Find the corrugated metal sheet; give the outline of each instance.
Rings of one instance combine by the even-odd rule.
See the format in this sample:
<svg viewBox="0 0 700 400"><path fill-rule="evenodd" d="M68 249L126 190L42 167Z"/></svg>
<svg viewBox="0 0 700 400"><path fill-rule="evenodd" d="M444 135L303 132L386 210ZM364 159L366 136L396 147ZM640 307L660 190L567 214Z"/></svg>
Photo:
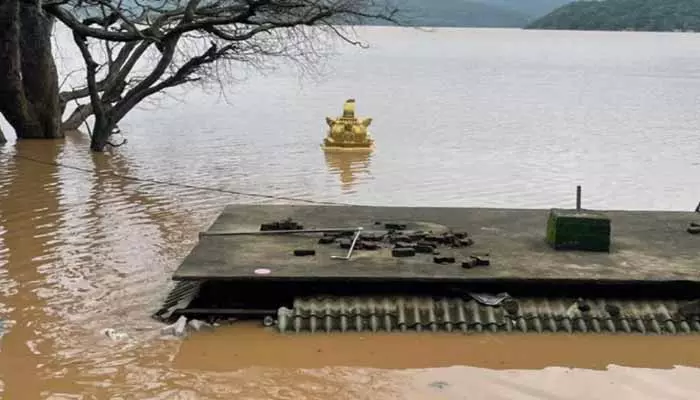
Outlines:
<svg viewBox="0 0 700 400"><path fill-rule="evenodd" d="M415 297L377 297L373 298L351 297L311 298L296 299L292 309L282 308L278 311L278 327L281 332L384 331L404 331L519 332L532 333L555 332L583 333L587 332L676 334L700 333L700 317L679 312L679 307L688 302L668 300L562 299L529 298L525 299L511 299L497 306L484 305L472 299Z"/></svg>
<svg viewBox="0 0 700 400"><path fill-rule="evenodd" d="M168 321L178 310L186 308L197 295L201 287L201 283L197 281L179 281L169 293L167 297L164 301L160 310L157 311L153 316L153 318L163 321Z"/></svg>

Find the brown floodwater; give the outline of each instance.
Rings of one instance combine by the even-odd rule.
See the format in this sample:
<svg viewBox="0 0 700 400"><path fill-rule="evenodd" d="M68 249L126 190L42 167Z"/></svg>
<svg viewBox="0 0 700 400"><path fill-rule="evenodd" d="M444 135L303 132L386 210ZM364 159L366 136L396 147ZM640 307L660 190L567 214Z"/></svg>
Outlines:
<svg viewBox="0 0 700 400"><path fill-rule="evenodd" d="M168 277L222 207L233 199L223 194L139 182L114 175L135 175L125 154L91 155L85 151L85 139L73 136L61 142L29 141L4 146L0 155L0 311L4 333L0 341L0 380L4 399L123 399L276 398L280 399L373 398L460 398L460 384L488 370L445 368L458 365L501 370L536 370L554 366L604 370L609 365L668 369L678 365L700 367L700 337L521 335L380 334L308 335L280 335L252 323L224 326L177 341L160 337L160 325L149 318L171 285ZM485 390L511 398L532 396L531 389L540 385L535 378L528 385L514 382L532 371L513 376L512 371L483 380ZM560 374L585 373L568 369L539 371L554 399L557 388L550 381ZM625 372L628 386L634 387L630 380L639 379L641 389L650 383L646 372ZM107 327L125 333L129 338L115 341L100 333ZM591 375L589 381L610 380L612 375ZM693 386L697 380L682 381Z"/></svg>
<svg viewBox="0 0 700 400"><path fill-rule="evenodd" d="M161 325L149 318L172 286L169 277L226 203L274 201L232 193L237 191L358 204L513 207L571 207L576 184L583 184L585 208L693 210L700 198L697 128L700 120L697 104L700 35L677 33L550 32L489 29L443 29L428 33L416 30L373 27L359 30L371 46L365 50L343 48L329 63L328 76L299 85L297 72L283 68L265 76L251 74L228 90L226 104L216 94L189 87L135 109L120 127L130 142L106 155L89 154L86 136L71 135L64 141L10 143L0 148L0 396L5 399L295 399L545 399L549 400L634 399L695 399L700 386L700 336L621 336L405 334L280 335L253 324L224 326L177 341L160 337ZM358 98L358 114L375 118L371 126L378 148L373 154L325 155L318 149L327 116L338 115L346 97ZM56 39L60 73L65 74L84 65L66 32ZM114 341L101 332L109 327L128 336ZM168 186L156 182L177 182L188 186ZM201 190L195 186L226 189L222 191Z"/></svg>

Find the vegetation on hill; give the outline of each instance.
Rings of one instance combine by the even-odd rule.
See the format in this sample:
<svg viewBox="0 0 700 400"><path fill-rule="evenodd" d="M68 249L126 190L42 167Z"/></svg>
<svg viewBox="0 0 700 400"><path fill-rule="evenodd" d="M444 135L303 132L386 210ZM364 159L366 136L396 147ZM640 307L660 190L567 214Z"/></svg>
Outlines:
<svg viewBox="0 0 700 400"><path fill-rule="evenodd" d="M530 20L528 16L519 12L475 1L455 0L438 0L434 1L416 0L398 0L397 4L401 11L400 20L412 26L451 27L521 27L526 25Z"/></svg>
<svg viewBox="0 0 700 400"><path fill-rule="evenodd" d="M528 29L597 30L616 31L623 30L648 31L700 31L700 1L696 0L605 0L603 1L577 1L559 8L528 25Z"/></svg>
<svg viewBox="0 0 700 400"><path fill-rule="evenodd" d="M541 17L561 6L570 3L575 0L473 0L492 6L514 11L524 14L533 19Z"/></svg>
<svg viewBox="0 0 700 400"><path fill-rule="evenodd" d="M405 24L411 26L452 27L524 27L530 22L556 8L572 0L434 0L430 1L422 0L390 0L390 2L397 5L401 11L399 19ZM368 24L385 24L380 21L369 21Z"/></svg>

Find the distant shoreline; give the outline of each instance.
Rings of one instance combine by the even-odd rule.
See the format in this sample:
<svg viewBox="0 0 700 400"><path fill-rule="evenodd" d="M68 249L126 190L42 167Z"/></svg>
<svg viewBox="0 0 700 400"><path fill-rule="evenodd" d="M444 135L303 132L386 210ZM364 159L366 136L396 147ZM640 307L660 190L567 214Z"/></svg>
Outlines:
<svg viewBox="0 0 700 400"><path fill-rule="evenodd" d="M692 30L652 30L630 29L585 29L541 27L543 28L523 27L494 27L472 26L448 25L423 26L417 25L374 24L364 24L360 25L346 24L337 24L337 26L345 26L359 28L369 27L388 28L423 29L452 29L507 30L538 31L580 32L607 32L630 33L698 33L698 31Z"/></svg>

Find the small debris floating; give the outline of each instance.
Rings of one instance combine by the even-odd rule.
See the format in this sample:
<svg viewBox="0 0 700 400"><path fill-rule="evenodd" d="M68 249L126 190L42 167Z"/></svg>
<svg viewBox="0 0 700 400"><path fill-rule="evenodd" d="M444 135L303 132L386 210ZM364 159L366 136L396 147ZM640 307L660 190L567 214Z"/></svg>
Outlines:
<svg viewBox="0 0 700 400"><path fill-rule="evenodd" d="M194 319L189 320L183 315L181 315L176 322L170 325L166 326L161 329L161 334L165 336L169 336L181 338L187 336L188 332L188 327L193 331L200 331L213 329L214 325L205 322L200 320Z"/></svg>
<svg viewBox="0 0 700 400"><path fill-rule="evenodd" d="M101 335L102 334L115 341L119 341L128 339L128 335L126 333L120 332L112 328L106 328L101 331Z"/></svg>

